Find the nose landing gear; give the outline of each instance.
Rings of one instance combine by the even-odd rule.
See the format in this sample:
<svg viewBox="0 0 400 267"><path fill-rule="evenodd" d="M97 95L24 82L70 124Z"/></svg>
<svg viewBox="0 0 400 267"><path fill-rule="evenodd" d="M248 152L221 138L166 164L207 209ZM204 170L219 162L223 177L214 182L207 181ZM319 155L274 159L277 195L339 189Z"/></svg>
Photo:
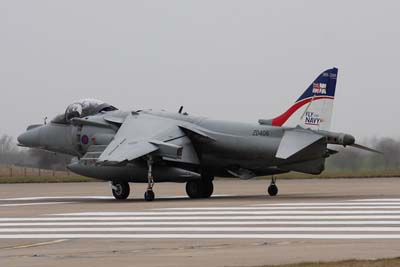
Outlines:
<svg viewBox="0 0 400 267"><path fill-rule="evenodd" d="M268 188L268 194L271 196L276 196L278 193L278 188L276 184L276 179L273 175L271 181L271 182Z"/></svg>
<svg viewBox="0 0 400 267"><path fill-rule="evenodd" d="M147 201L152 201L155 199L155 195L153 191L154 181L152 174L153 158L150 156L149 155L147 160L148 170L148 184L146 192L144 194L144 199Z"/></svg>

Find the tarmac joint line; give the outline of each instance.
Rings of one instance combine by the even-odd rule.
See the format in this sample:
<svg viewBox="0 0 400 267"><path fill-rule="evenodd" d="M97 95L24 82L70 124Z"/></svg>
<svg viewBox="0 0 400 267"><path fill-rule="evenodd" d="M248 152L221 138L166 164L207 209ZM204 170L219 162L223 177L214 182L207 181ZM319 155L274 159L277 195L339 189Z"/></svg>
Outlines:
<svg viewBox="0 0 400 267"><path fill-rule="evenodd" d="M18 249L30 248L35 247L44 246L61 243L70 240L68 239L59 239L55 240L44 242L35 243L20 245L15 246L7 247L0 248L1 250Z"/></svg>

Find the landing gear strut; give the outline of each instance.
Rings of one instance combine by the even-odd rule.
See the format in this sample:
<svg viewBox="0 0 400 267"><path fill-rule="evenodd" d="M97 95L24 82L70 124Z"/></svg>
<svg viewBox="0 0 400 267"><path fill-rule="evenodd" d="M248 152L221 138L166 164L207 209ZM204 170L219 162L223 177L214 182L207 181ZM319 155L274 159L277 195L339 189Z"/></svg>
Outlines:
<svg viewBox="0 0 400 267"><path fill-rule="evenodd" d="M153 201L155 197L155 195L153 191L154 181L152 174L153 158L150 156L149 155L147 160L148 170L148 184L146 192L144 194L144 199L147 201Z"/></svg>
<svg viewBox="0 0 400 267"><path fill-rule="evenodd" d="M276 179L273 175L271 181L271 182L268 188L268 194L271 196L276 196L278 193L278 187L276 185Z"/></svg>
<svg viewBox="0 0 400 267"><path fill-rule="evenodd" d="M113 196L116 198L114 199L122 200L127 199L130 193L130 188L128 182L122 181L113 181L112 183L111 181L111 185Z"/></svg>

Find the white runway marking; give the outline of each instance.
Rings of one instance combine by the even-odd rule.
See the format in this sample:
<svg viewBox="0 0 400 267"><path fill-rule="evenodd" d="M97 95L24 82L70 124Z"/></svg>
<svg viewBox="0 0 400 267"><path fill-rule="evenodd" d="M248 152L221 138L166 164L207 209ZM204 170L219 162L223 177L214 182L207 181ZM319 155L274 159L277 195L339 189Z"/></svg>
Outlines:
<svg viewBox="0 0 400 267"><path fill-rule="evenodd" d="M150 220L154 221L173 220L179 221L180 220L300 220L337 220L350 219L354 220L358 219L362 220L375 219L400 219L400 215L319 215L311 215L307 216L297 215L271 215L259 216L254 215L250 216L148 216L141 216L107 217L103 216L99 217L92 217L88 216L82 217L74 216L76 217L50 217L46 218L42 217L28 218L20 218L16 217L12 218L0 218L0 222L19 221L106 221L104 220L113 221L126 221L130 220L139 221L143 221Z"/></svg>
<svg viewBox="0 0 400 267"><path fill-rule="evenodd" d="M256 233L258 234L8 234L0 235L0 239L74 239L78 238L93 239L104 239L102 238L111 239L400 239L400 234L262 234Z"/></svg>
<svg viewBox="0 0 400 267"><path fill-rule="evenodd" d="M244 206L236 207L195 207L173 208L156 208L151 210L158 211L181 211L192 210L190 211L197 210L195 211L204 210L310 210L314 210L324 209L322 210L339 209L344 210L351 209L349 210L360 209L400 209L400 205L392 206L389 205L385 206L357 206L352 206L314 206L298 207L300 206L292 207L286 207L288 206L280 207L266 207L262 206L256 207L253 206L249 207L242 207Z"/></svg>
<svg viewBox="0 0 400 267"><path fill-rule="evenodd" d="M400 227L116 227L112 228L106 227L78 227L76 228L10 228L0 229L0 233L12 232L19 233L51 232L400 232Z"/></svg>
<svg viewBox="0 0 400 267"><path fill-rule="evenodd" d="M76 202L36 202L34 203L18 203L4 204L0 204L0 207L10 207L25 206L42 205L52 205L61 204L65 204L78 203Z"/></svg>
<svg viewBox="0 0 400 267"><path fill-rule="evenodd" d="M114 198L115 197L107 196L39 196L37 197L29 197L7 198L1 198L0 201L28 201L47 200L67 199L82 200L113 200ZM160 199L176 199L187 198L189 197L185 195L167 196L161 196L163 195L157 197ZM224 197L233 196L235 195L225 194L215 194L217 195L213 195L213 197Z"/></svg>
<svg viewBox="0 0 400 267"><path fill-rule="evenodd" d="M285 206L289 207L308 206L322 206L320 207L329 206L351 206L355 205L362 206L364 205L369 206L394 205L392 206L399 205L400 205L400 201L394 202L388 201L386 202L335 202L312 202L292 203L279 203L259 204L254 204L251 206L280 206L278 207Z"/></svg>
<svg viewBox="0 0 400 267"><path fill-rule="evenodd" d="M182 195L170 196L166 196L160 195L162 196L157 196L158 199L174 199L189 198L187 195ZM234 196L236 195L226 194L216 194L214 195L213 193L212 197L214 198L215 197L229 197Z"/></svg>
<svg viewBox="0 0 400 267"><path fill-rule="evenodd" d="M386 201L393 202L400 202L400 198L384 198L380 199L362 199L350 200L348 201L363 202L369 201L380 202L388 202Z"/></svg>
<svg viewBox="0 0 400 267"><path fill-rule="evenodd" d="M377 200L357 200L334 202L281 203L244 206L236 206L182 207L170 207L131 212L99 211L77 212L31 217L0 217L0 239L8 238L13 239L21 238L32 239L105 238L159 239L178 238L196 239L207 238L220 238L287 239L400 239L400 203L389 199ZM13 203L23 205L36 203ZM45 203L61 203L59 202L41 202Z"/></svg>
<svg viewBox="0 0 400 267"><path fill-rule="evenodd" d="M106 199L114 199L113 197L103 196L40 196L38 197L30 197L10 198L4 198L0 199L0 201L26 201L43 200L62 199Z"/></svg>
<svg viewBox="0 0 400 267"><path fill-rule="evenodd" d="M283 215L287 214L300 215L304 215L308 214L312 215L335 214L341 215L350 214L400 214L400 210L388 210L390 211L382 210L375 210L355 211L351 210L341 211L332 211L334 210L328 211L324 210L318 211L300 210L280 211L282 210L266 211L262 210L256 211L250 210L248 211L183 211L147 212L89 212L75 213L55 214L51 214L57 216L157 216L161 215L176 216L206 215Z"/></svg>
<svg viewBox="0 0 400 267"><path fill-rule="evenodd" d="M96 221L92 222L36 222L20 223L16 222L8 223L0 223L0 227L10 226L14 227L19 226L128 226L132 225L139 226L151 226L174 225L192 225L196 226L203 225L400 225L400 221L330 221L267 221L261 220L259 221L104 221L100 222Z"/></svg>

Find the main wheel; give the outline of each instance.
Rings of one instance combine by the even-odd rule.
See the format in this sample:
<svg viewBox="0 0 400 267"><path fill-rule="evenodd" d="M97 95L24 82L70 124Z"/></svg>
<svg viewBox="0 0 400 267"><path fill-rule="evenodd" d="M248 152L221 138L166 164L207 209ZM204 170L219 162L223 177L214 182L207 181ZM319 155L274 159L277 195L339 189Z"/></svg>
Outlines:
<svg viewBox="0 0 400 267"><path fill-rule="evenodd" d="M147 190L144 194L144 199L147 201L153 201L155 199L155 195L153 191L151 190Z"/></svg>
<svg viewBox="0 0 400 267"><path fill-rule="evenodd" d="M268 194L271 196L276 196L278 193L278 188L275 184L271 184L268 188Z"/></svg>
<svg viewBox="0 0 400 267"><path fill-rule="evenodd" d="M194 180L186 183L186 191L187 195L191 198L201 198L204 190L203 189L203 184L201 180Z"/></svg>
<svg viewBox="0 0 400 267"><path fill-rule="evenodd" d="M187 195L191 198L208 198L212 195L213 191L213 185L212 181L194 180L192 181L187 182L186 187L186 191Z"/></svg>
<svg viewBox="0 0 400 267"><path fill-rule="evenodd" d="M203 183L203 188L202 197L204 198L208 198L212 195L214 187L213 186L213 182L211 181L206 181L204 182Z"/></svg>
<svg viewBox="0 0 400 267"><path fill-rule="evenodd" d="M118 182L113 182L112 184L113 186L112 191L114 198L120 200L127 199L130 193L130 187L128 182L120 181Z"/></svg>

